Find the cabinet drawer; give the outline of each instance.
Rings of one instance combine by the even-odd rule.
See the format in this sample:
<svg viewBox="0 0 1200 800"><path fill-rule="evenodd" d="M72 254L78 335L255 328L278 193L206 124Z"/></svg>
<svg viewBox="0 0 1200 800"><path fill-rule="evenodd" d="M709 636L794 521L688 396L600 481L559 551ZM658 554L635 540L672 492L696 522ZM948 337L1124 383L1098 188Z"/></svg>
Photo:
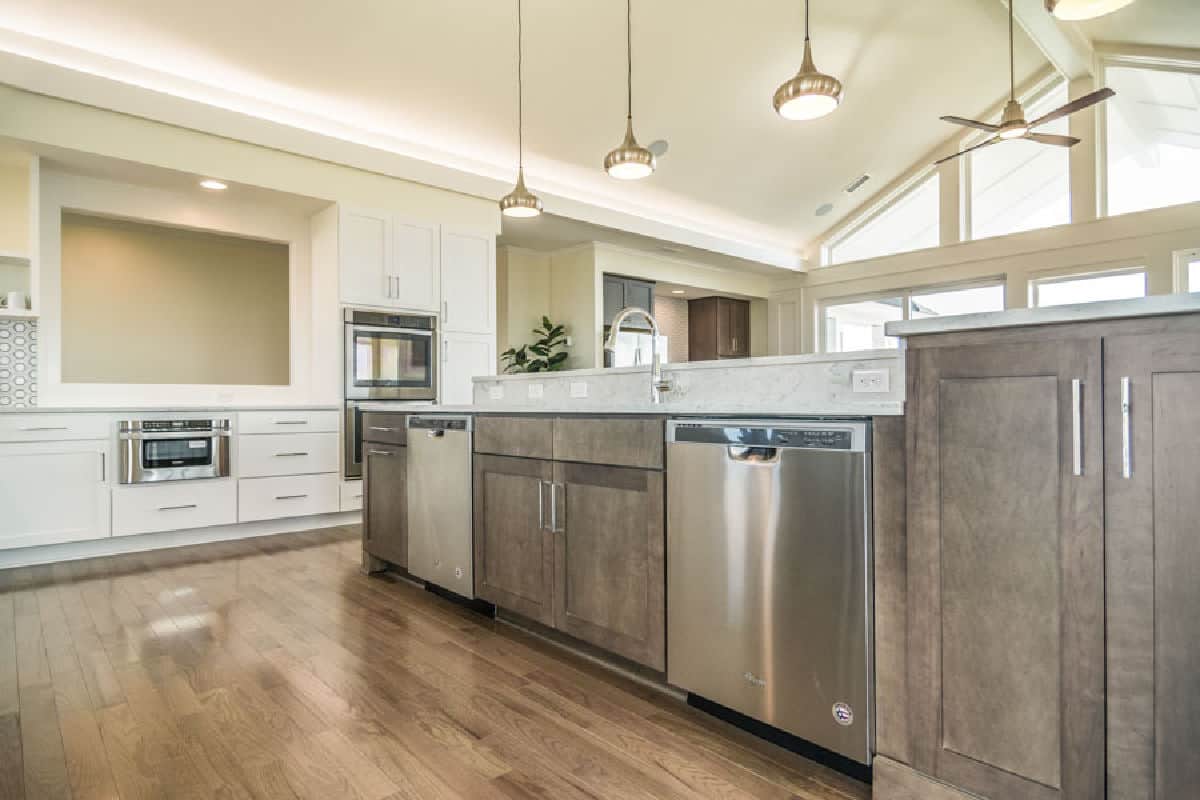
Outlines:
<svg viewBox="0 0 1200 800"><path fill-rule="evenodd" d="M333 513L339 510L339 479L337 474L325 474L243 479L238 482L238 518L240 522Z"/></svg>
<svg viewBox="0 0 1200 800"><path fill-rule="evenodd" d="M553 456L555 460L657 469L663 469L663 459L665 427L663 418L589 418L559 417L553 421Z"/></svg>
<svg viewBox="0 0 1200 800"><path fill-rule="evenodd" d="M238 438L238 476L243 478L309 474L334 472L338 471L339 439L337 433L315 433L309 434L266 435L243 435Z"/></svg>
<svg viewBox="0 0 1200 800"><path fill-rule="evenodd" d="M474 448L476 452L499 455L545 459L551 459L553 455L554 426L555 422L552 418L527 416L478 416L475 420Z"/></svg>
<svg viewBox="0 0 1200 800"><path fill-rule="evenodd" d="M231 524L237 522L237 486L233 480L194 480L151 485L120 487L113 489L113 535L117 536Z"/></svg>
<svg viewBox="0 0 1200 800"><path fill-rule="evenodd" d="M342 512L355 511L363 509L364 480L343 481L340 486L340 502L339 507Z"/></svg>
<svg viewBox="0 0 1200 800"><path fill-rule="evenodd" d="M339 432L340 412L336 410L301 410L293 411L270 411L240 412L238 416L239 427L238 432L244 434L266 434L312 432Z"/></svg>
<svg viewBox="0 0 1200 800"><path fill-rule="evenodd" d="M405 445L407 437L405 426L407 414L380 412L365 412L362 417L362 437L364 441L376 442L384 444Z"/></svg>
<svg viewBox="0 0 1200 800"><path fill-rule="evenodd" d="M81 414L56 413L52 414L0 414L0 441L8 442L105 439L115 430L110 416L101 414Z"/></svg>

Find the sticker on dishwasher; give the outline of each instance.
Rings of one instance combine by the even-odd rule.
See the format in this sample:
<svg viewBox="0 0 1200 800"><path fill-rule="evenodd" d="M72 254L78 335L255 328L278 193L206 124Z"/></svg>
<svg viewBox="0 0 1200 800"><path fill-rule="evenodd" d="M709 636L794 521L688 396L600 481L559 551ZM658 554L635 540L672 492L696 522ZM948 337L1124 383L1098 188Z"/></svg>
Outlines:
<svg viewBox="0 0 1200 800"><path fill-rule="evenodd" d="M835 720L840 726L849 726L853 724L854 715L851 707L847 704L843 702L836 702L832 708L832 713Z"/></svg>

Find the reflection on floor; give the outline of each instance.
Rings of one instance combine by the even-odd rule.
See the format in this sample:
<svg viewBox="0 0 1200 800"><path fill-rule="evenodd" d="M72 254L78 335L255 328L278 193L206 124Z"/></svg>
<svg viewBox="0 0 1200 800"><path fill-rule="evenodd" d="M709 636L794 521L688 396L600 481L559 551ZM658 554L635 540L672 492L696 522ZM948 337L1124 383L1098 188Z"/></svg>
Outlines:
<svg viewBox="0 0 1200 800"><path fill-rule="evenodd" d="M868 788L721 724L661 694L402 582L359 574L358 529L332 528L313 532L0 572L0 798L300 797L305 798L792 798L838 800L869 797Z"/></svg>

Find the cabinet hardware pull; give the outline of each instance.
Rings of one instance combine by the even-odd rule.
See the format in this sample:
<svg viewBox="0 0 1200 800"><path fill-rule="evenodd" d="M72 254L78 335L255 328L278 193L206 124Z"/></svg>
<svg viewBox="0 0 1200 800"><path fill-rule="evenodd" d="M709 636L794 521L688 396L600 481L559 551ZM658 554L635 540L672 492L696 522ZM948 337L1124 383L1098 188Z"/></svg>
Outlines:
<svg viewBox="0 0 1200 800"><path fill-rule="evenodd" d="M1122 477L1129 480L1132 476L1131 427L1132 423L1131 414L1131 379L1127 377L1122 377L1120 382L1121 390L1122 447Z"/></svg>
<svg viewBox="0 0 1200 800"><path fill-rule="evenodd" d="M183 505L178 505L162 507L159 507L158 511L184 510L197 508L197 504L181 504Z"/></svg>
<svg viewBox="0 0 1200 800"><path fill-rule="evenodd" d="M308 420L278 420L273 424L280 425L303 425L308 424Z"/></svg>
<svg viewBox="0 0 1200 800"><path fill-rule="evenodd" d="M274 457L298 457L307 456L310 454L307 452L284 452L282 453L276 453Z"/></svg>
<svg viewBox="0 0 1200 800"><path fill-rule="evenodd" d="M545 481L539 479L538 484L538 530L545 530L544 507L544 491Z"/></svg>
<svg viewBox="0 0 1200 800"><path fill-rule="evenodd" d="M295 494L291 495L287 495L275 496L275 500L281 500L300 499L308 497L308 494Z"/></svg>
<svg viewBox="0 0 1200 800"><path fill-rule="evenodd" d="M23 432L63 431L69 430L69 426L33 426L31 427L24 427L20 429Z"/></svg>
<svg viewBox="0 0 1200 800"><path fill-rule="evenodd" d="M369 430L381 432L394 432L400 429L399 428L391 427L370 426Z"/></svg>
<svg viewBox="0 0 1200 800"><path fill-rule="evenodd" d="M557 518L557 483L550 482L550 510L551 514L550 523L550 533L558 533Z"/></svg>
<svg viewBox="0 0 1200 800"><path fill-rule="evenodd" d="M443 300L443 308L442 323L444 327L447 324L448 316L448 300Z"/></svg>
<svg viewBox="0 0 1200 800"><path fill-rule="evenodd" d="M384 456L392 456L394 452L381 450L371 449L367 451L369 455Z"/></svg>
<svg viewBox="0 0 1200 800"><path fill-rule="evenodd" d="M1073 476L1083 476L1083 470L1082 415L1082 381L1074 378L1071 383L1072 395L1072 438Z"/></svg>

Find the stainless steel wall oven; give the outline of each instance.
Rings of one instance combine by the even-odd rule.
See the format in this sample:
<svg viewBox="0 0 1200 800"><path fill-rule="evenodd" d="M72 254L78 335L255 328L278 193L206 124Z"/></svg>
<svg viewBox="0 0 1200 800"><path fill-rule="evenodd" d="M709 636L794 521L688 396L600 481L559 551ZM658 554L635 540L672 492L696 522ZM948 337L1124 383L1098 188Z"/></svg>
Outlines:
<svg viewBox="0 0 1200 800"><path fill-rule="evenodd" d="M218 419L183 419L125 420L118 423L119 463L119 483L128 484L225 477L230 475L230 419Z"/></svg>

